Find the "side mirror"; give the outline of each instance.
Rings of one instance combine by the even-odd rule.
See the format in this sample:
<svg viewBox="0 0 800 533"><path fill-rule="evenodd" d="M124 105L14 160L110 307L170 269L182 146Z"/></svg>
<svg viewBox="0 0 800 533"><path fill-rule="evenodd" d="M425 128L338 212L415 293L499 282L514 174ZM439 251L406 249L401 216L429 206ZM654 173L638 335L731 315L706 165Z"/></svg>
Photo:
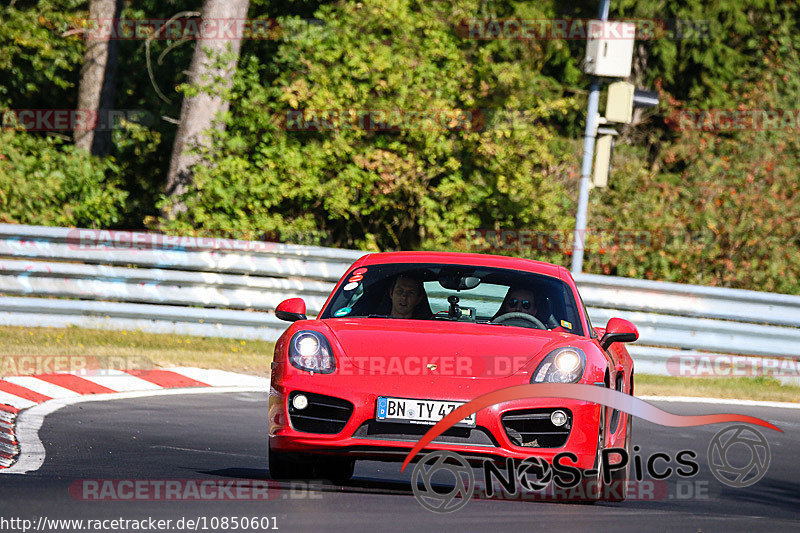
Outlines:
<svg viewBox="0 0 800 533"><path fill-rule="evenodd" d="M637 340L639 336L637 328L629 321L621 318L611 318L608 322L605 333L601 339L600 344L603 349L607 349L613 342L632 342Z"/></svg>
<svg viewBox="0 0 800 533"><path fill-rule="evenodd" d="M292 322L307 319L306 314L306 304L302 298L293 298L282 301L277 307L275 313L276 317L282 320Z"/></svg>

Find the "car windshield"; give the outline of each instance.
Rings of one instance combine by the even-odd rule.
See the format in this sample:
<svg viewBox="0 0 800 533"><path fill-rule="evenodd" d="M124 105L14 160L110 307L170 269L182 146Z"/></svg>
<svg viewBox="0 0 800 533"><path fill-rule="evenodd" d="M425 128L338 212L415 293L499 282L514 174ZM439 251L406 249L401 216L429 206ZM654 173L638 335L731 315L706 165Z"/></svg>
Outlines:
<svg viewBox="0 0 800 533"><path fill-rule="evenodd" d="M571 288L562 280L549 276L522 271L466 265L418 264L394 264L370 265L353 269L320 315L320 319L353 317L396 318L486 323L562 331L579 335L584 335L578 309Z"/></svg>

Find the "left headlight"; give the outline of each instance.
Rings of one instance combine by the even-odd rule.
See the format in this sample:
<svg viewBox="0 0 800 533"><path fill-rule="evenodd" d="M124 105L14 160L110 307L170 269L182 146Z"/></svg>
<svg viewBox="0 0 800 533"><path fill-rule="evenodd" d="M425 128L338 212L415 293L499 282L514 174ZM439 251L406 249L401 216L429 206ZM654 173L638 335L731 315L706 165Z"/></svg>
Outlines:
<svg viewBox="0 0 800 533"><path fill-rule="evenodd" d="M289 360L293 366L301 370L326 374L332 373L335 369L335 359L329 343L325 337L317 331L303 330L294 334L289 345Z"/></svg>
<svg viewBox="0 0 800 533"><path fill-rule="evenodd" d="M586 364L586 357L584 352L578 348L570 347L564 347L551 351L538 366L531 379L531 383L542 383L546 382L557 383L573 383L578 381L583 375Z"/></svg>

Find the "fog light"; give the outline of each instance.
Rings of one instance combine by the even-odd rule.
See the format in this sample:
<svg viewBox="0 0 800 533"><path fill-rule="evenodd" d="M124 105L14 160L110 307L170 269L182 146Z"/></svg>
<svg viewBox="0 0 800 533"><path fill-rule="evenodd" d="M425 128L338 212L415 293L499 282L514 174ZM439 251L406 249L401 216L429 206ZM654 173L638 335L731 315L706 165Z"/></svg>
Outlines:
<svg viewBox="0 0 800 533"><path fill-rule="evenodd" d="M299 410L305 409L308 405L308 400L306 396L302 394L298 394L293 398L292 403L294 407Z"/></svg>
<svg viewBox="0 0 800 533"><path fill-rule="evenodd" d="M558 427L563 426L567 421L567 417L566 413L560 410L552 412L550 419L553 424Z"/></svg>

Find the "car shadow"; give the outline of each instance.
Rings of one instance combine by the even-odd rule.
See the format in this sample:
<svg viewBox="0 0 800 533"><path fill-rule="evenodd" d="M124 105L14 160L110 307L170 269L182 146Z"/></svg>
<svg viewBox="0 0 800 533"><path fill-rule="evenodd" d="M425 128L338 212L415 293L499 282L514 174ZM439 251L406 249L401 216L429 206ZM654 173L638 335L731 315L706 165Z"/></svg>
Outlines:
<svg viewBox="0 0 800 533"><path fill-rule="evenodd" d="M335 483L325 480L302 480L276 481L270 477L268 469L238 468L226 468L224 469L200 471L197 472L205 475L241 479L245 479L261 481L268 481L283 488L289 489L296 487L298 483L302 483L307 489L328 492L375 493L382 494L396 494L413 495L410 482L393 481L371 478L355 478L345 483Z"/></svg>
<svg viewBox="0 0 800 533"><path fill-rule="evenodd" d="M223 469L198 471L198 473L211 476L259 481L267 481L272 485L290 491L299 489L326 492L365 494L398 495L413 496L410 482L389 480L367 477L357 477L345 483L335 483L325 480L304 480L276 481L271 479L268 469L240 468L225 468ZM782 481L766 478L751 487L736 489L725 487L719 497L721 501L715 503L732 502L766 505L777 511L792 513L797 511L800 500L800 483ZM675 504L675 501L643 501L630 500L620 503L598 503L604 507L624 506L633 509L659 508L663 510ZM539 502L573 505L586 502L555 500L546 499ZM744 515L750 512L745 504L736 506ZM728 513L736 514L736 511L726 507Z"/></svg>

